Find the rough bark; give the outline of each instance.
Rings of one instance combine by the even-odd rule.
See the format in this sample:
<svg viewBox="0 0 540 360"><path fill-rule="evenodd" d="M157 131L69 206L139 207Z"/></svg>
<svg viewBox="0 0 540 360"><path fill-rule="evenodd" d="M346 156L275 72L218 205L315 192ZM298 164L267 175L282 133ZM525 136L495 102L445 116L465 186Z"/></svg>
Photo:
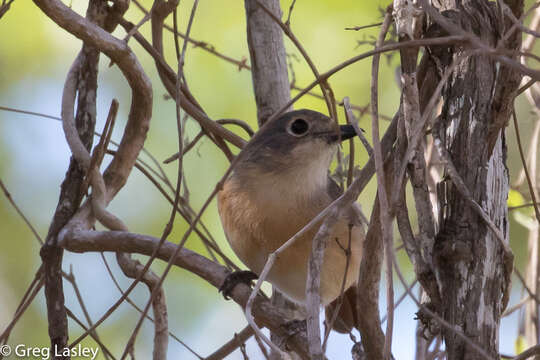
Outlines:
<svg viewBox="0 0 540 360"><path fill-rule="evenodd" d="M488 216L508 243L508 216L506 203L509 185L506 164L506 145L504 127L508 120L513 95L519 82L519 76L506 67L486 56L476 54L465 58L453 71L442 93L443 101L442 113L433 131L434 137L448 153L448 161L453 164L472 198ZM444 294L445 301L441 302L439 311L443 318L481 347L494 358L498 358L498 331L501 315L507 303L512 267L512 254L504 250L504 246L473 207L471 202L450 177L446 177L438 186L440 228L436 236L433 252L434 268L440 294ZM441 1L446 12L445 16L486 43L494 47L504 30L503 20L498 17L496 8L486 1L465 1L457 5L452 1ZM482 357L467 345L453 330L444 328L443 334L449 359L477 359ZM434 48L430 49L443 73L453 60L471 49L455 47L449 51ZM450 173L446 165L445 174Z"/></svg>

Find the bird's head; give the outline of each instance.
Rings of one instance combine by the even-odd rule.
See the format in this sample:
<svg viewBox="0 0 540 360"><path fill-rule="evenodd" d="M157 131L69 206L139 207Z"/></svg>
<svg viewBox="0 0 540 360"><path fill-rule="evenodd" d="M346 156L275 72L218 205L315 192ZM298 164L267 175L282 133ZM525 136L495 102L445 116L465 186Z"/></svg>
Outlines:
<svg viewBox="0 0 540 360"><path fill-rule="evenodd" d="M310 179L326 179L329 166L340 141L354 137L356 132L351 125L338 125L328 117L318 112L306 109L286 113L263 127L245 147L237 171L259 176L266 176L291 174L298 178L306 177Z"/></svg>

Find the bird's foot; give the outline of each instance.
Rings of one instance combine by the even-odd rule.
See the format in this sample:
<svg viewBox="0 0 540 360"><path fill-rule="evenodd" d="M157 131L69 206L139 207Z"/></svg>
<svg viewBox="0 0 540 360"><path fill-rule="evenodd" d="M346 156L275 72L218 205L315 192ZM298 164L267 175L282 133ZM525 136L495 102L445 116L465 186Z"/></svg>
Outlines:
<svg viewBox="0 0 540 360"><path fill-rule="evenodd" d="M229 300L232 291L233 291L237 284L242 283L247 284L245 285L252 286L252 281L258 278L258 275L251 271L236 271L229 274L225 279L223 283L220 287L219 290L223 295L226 300Z"/></svg>

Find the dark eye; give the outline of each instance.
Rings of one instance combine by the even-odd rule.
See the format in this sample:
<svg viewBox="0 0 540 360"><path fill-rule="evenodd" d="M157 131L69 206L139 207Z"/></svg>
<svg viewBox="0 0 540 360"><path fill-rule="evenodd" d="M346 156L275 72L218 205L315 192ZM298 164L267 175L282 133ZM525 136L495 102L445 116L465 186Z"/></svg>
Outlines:
<svg viewBox="0 0 540 360"><path fill-rule="evenodd" d="M295 119L290 125L289 129L291 134L297 136L301 136L306 134L309 128L309 124L303 119Z"/></svg>

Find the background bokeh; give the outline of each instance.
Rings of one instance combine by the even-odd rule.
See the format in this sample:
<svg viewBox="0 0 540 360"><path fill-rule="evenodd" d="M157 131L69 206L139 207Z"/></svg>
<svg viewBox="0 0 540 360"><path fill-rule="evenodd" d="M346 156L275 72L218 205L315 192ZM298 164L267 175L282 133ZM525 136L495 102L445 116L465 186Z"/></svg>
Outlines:
<svg viewBox="0 0 540 360"><path fill-rule="evenodd" d="M15 0L7 14L0 21L0 105L59 116L63 81L70 65L81 46L81 42L48 19L30 0ZM17 203L44 238L56 206L60 187L70 157L59 121L0 110L0 177ZM390 1L352 1L298 0L291 19L291 27L321 72L373 47L365 43L377 35L378 27L357 31L344 31L345 27L364 25L381 21L382 10ZM245 322L241 309L232 302L224 300L217 290L186 271L175 268L165 281L170 330L201 355L208 355L243 328ZM239 118L256 128L256 112L250 73L190 45L187 52L185 72L190 89L211 118ZM0 197L0 330L5 328L40 264L38 243L2 193ZM192 31L192 38L210 43L217 50L236 59L249 58L246 39L243 1L207 1L200 1ZM159 237L168 219L170 206L144 177L134 170L127 184L110 205L111 210L123 219L132 231ZM160 161L177 151L178 144L174 105L159 80L152 60L132 38L130 43L152 80L154 92L153 118L145 147ZM64 271L73 271L92 318L98 319L119 296L98 254L64 254ZM227 167L227 160L209 140L202 140L185 159L185 179L194 209L199 208ZM110 102L114 96L120 101L120 111L112 140L120 139L129 107L130 91L116 66L110 67L107 57L102 57L99 77L97 130L102 130ZM337 100L349 95L352 103L363 106L369 102L370 64L369 58L350 67L330 78ZM8 343L40 347L48 345L45 299L42 291L18 324ZM121 351L139 316L130 305L125 304L99 328L99 335L115 354ZM414 352L415 305L407 299L397 310L393 350L397 359L412 359ZM398 56L383 57L380 78L380 112L391 117L399 104L399 90L395 81ZM312 74L293 45L286 39L286 47L297 85L301 87L313 81ZM511 216L511 240L519 269L523 268L526 257L526 230ZM503 320L501 335L501 352L512 354L517 333L517 315ZM230 256L235 257L227 246L214 202L203 217L203 221ZM350 342L346 336L331 336L328 356L333 359L349 358ZM150 358L152 325L146 322L137 342L139 358ZM508 166L514 179L520 167L513 128L507 130L509 151ZM525 99L517 99L522 134L529 135L532 115ZM170 359L196 359L182 345L170 339ZM324 102L305 95L294 108L309 108L325 112ZM370 212L375 189L373 181L358 199L366 213ZM66 303L79 317L83 317L71 285L66 283ZM185 31L192 0L181 3L179 14L180 30ZM176 68L172 34L165 33L165 52L172 67ZM178 216L169 241L177 242L186 229L186 224ZM112 254L105 254L122 286L127 287L130 282L121 275ZM125 17L136 24L144 15L132 4ZM71 0L67 4L81 14L85 13L87 1ZM139 305L145 305L147 292L142 286L132 295ZM256 345L251 340L246 348L251 359L261 358ZM191 139L198 133L198 126L190 119L187 126L187 136ZM401 252L400 259L410 282L413 278L411 267ZM163 167L172 180L176 178L177 166L173 163ZM202 251L201 243L194 237L186 243L189 248ZM70 335L73 340L82 330L70 321ZM366 158L365 151L357 146L357 162L362 165ZM369 116L360 120L368 136L371 132ZM512 294L512 302L520 297L517 285ZM519 212L522 217L530 217L530 208ZM286 13L291 2L282 0L282 7ZM145 24L140 31L149 36L149 24ZM156 261L154 268L158 273L165 267ZM114 34L123 39L125 33L119 28ZM235 352L230 359L241 359L241 353ZM89 338L82 344L96 346ZM396 295L404 291L398 284ZM151 0L142 2L149 9ZM338 114L343 122L343 109ZM385 306L382 298L381 314Z"/></svg>

